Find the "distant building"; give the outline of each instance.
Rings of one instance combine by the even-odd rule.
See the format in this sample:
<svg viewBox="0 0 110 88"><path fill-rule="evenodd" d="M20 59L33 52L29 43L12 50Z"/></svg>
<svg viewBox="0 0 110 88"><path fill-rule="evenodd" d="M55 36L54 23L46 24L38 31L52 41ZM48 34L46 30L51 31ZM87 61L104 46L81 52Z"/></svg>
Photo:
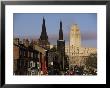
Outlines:
<svg viewBox="0 0 110 88"><path fill-rule="evenodd" d="M47 50L50 49L50 44L48 40L48 36L46 30L45 19L43 17L43 21L41 34L39 40L38 39L39 46Z"/></svg>
<svg viewBox="0 0 110 88"><path fill-rule="evenodd" d="M57 51L59 55L58 60L59 65L60 63L60 70L64 70L64 66L65 62L64 63L65 55L65 40L63 38L63 33L62 26L62 22L60 22L60 26L59 35L59 39L57 41Z"/></svg>
<svg viewBox="0 0 110 88"><path fill-rule="evenodd" d="M54 45L50 45L50 49L54 47Z"/></svg>
<svg viewBox="0 0 110 88"><path fill-rule="evenodd" d="M84 65L87 57L92 53L97 53L97 52L96 48L92 48L82 47L81 44L81 34L79 28L77 24L73 24L75 25L72 25L70 32L70 36L69 45L66 45L65 48L65 52L69 57L69 65Z"/></svg>

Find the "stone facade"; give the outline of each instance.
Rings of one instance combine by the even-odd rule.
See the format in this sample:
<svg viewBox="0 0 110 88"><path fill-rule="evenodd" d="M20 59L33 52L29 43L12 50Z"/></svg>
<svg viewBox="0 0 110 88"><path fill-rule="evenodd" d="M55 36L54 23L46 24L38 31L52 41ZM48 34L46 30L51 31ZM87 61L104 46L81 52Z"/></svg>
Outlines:
<svg viewBox="0 0 110 88"><path fill-rule="evenodd" d="M81 46L81 36L80 31L78 25L74 24L75 25L72 25L70 32L70 36L69 45L66 45L65 48L65 52L69 57L69 65L84 65L87 57L92 53L97 53L97 52L96 48L92 48L84 47Z"/></svg>

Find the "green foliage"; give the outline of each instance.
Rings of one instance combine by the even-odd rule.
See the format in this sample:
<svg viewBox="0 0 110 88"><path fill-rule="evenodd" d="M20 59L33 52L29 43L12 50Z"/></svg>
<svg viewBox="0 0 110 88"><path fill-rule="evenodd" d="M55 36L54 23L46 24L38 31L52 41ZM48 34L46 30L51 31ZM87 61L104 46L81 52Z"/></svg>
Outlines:
<svg viewBox="0 0 110 88"><path fill-rule="evenodd" d="M89 67L97 68L97 54L90 54L86 61L86 66Z"/></svg>

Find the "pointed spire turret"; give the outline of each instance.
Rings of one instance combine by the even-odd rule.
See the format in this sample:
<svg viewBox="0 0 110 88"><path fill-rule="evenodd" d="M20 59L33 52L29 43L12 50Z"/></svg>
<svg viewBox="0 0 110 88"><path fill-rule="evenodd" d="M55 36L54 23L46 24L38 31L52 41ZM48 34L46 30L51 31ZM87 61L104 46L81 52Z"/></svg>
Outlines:
<svg viewBox="0 0 110 88"><path fill-rule="evenodd" d="M59 40L63 40L63 34L62 25L62 21L60 21L60 25L59 36Z"/></svg>
<svg viewBox="0 0 110 88"><path fill-rule="evenodd" d="M60 21L60 25L59 34L59 39L57 41L57 51L59 54L58 61L59 65L59 69L60 71L64 71L65 67L65 40L63 40L63 34L62 25L62 21Z"/></svg>
<svg viewBox="0 0 110 88"><path fill-rule="evenodd" d="M45 21L44 16L43 19L42 30L40 38L42 40L48 40L48 38L46 30Z"/></svg>
<svg viewBox="0 0 110 88"><path fill-rule="evenodd" d="M62 29L62 22L60 20L60 29Z"/></svg>
<svg viewBox="0 0 110 88"><path fill-rule="evenodd" d="M43 16L43 23L45 26L45 20Z"/></svg>

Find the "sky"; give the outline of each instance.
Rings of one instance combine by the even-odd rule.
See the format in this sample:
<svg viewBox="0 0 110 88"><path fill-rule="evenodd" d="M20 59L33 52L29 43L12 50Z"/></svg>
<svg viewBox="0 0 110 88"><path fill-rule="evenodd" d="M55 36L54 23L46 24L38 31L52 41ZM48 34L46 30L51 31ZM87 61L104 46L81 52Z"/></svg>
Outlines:
<svg viewBox="0 0 110 88"><path fill-rule="evenodd" d="M14 25L13 27L14 37L25 38L31 38L38 39L40 36L42 28L43 18L43 17L45 18L46 30L48 35L49 41L52 44L57 44L58 36L59 35L60 21L62 21L63 30L64 38L64 39L66 42L67 45L69 42L69 34L71 29L70 29L73 24L77 24L79 27L81 34L81 45L84 47L95 47L96 49L97 45L97 14L95 13L14 13L13 17Z"/></svg>

